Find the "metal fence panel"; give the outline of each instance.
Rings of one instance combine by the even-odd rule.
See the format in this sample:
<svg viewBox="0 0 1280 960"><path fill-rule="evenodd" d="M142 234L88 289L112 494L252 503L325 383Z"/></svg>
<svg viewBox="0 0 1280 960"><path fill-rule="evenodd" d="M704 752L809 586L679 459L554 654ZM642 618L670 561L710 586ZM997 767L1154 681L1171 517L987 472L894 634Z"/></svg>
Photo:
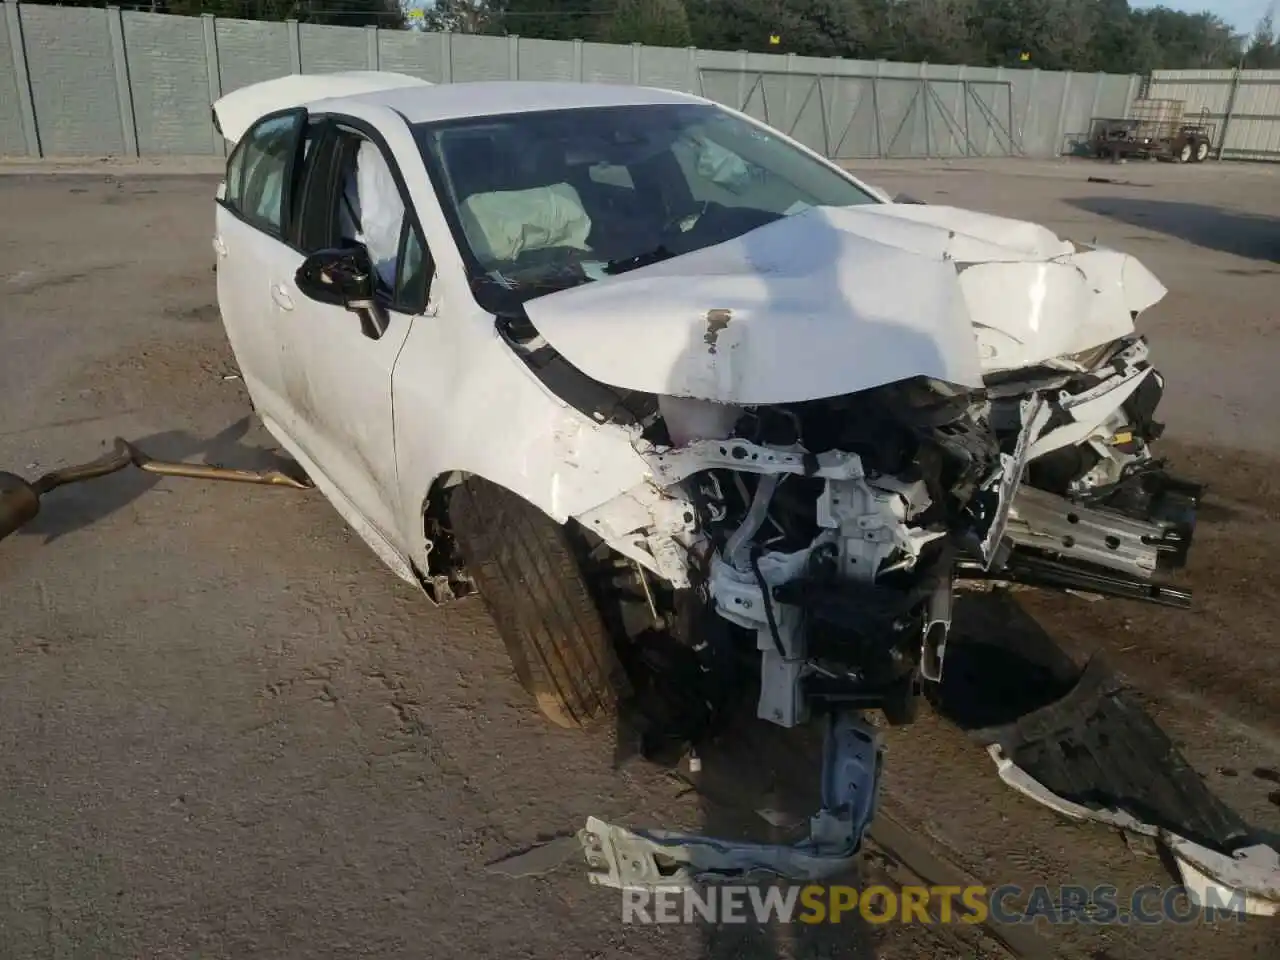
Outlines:
<svg viewBox="0 0 1280 960"><path fill-rule="evenodd" d="M1096 116L1117 117L1124 115L1133 97L1136 78L1121 75L1103 74L1101 78L1101 85L1097 103Z"/></svg>
<svg viewBox="0 0 1280 960"><path fill-rule="evenodd" d="M25 76L20 78L13 54L13 44L21 39L10 36L7 16L0 16L0 156L21 156L27 153L26 137L23 130L22 110L19 98L26 96L27 82Z"/></svg>
<svg viewBox="0 0 1280 960"><path fill-rule="evenodd" d="M966 72L964 66L938 65L927 65L923 71L925 82L927 132L933 155L941 157L971 156L975 151L964 113L968 103L968 85L964 83Z"/></svg>
<svg viewBox="0 0 1280 960"><path fill-rule="evenodd" d="M1011 89L1008 81L969 78L964 67L941 72L938 77L914 75L885 76L881 65L838 61L833 64L841 72L824 74L805 70L826 62L792 61L786 71L706 66L704 60L699 69L699 85L705 94L775 127L820 152L838 159L1017 155L1022 152L1013 121Z"/></svg>
<svg viewBox="0 0 1280 960"><path fill-rule="evenodd" d="M1151 77L1147 96L1152 99L1174 99L1185 101L1185 113L1196 113L1204 109L1217 116L1225 116L1230 97L1231 82L1235 74L1234 70L1180 70L1176 71L1156 71Z"/></svg>
<svg viewBox="0 0 1280 960"><path fill-rule="evenodd" d="M849 159L881 156L881 135L878 122L877 90L873 79L863 76L847 76L839 75L831 79L832 99L828 156L837 159Z"/></svg>
<svg viewBox="0 0 1280 960"><path fill-rule="evenodd" d="M1092 107L1098 89L1097 78L1092 75L1070 74L1068 81L1062 116L1057 133L1058 141L1055 148L1064 152L1070 152L1075 145L1086 142L1090 137L1091 119L1095 114Z"/></svg>
<svg viewBox="0 0 1280 960"><path fill-rule="evenodd" d="M1242 72L1238 82L1232 118L1228 129L1226 148L1232 156L1253 159L1280 159L1280 70Z"/></svg>
<svg viewBox="0 0 1280 960"><path fill-rule="evenodd" d="M221 150L208 122L208 99L248 84L288 74L374 68L406 73L436 82L520 79L627 83L698 93L741 110L834 157L952 157L1013 155L1052 156L1070 145L1070 134L1087 130L1093 113L1124 113L1138 81L1133 77L801 57L787 55L378 30L307 24L182 17L95 9L18 5L6 0L0 35L0 152L19 155L34 147L38 125L44 153L195 153ZM1256 91L1243 79L1235 91L1241 113L1227 136L1232 149L1280 150L1252 114L1279 111L1274 89ZM35 120L22 94L25 87L14 49L26 56ZM16 47L9 34L19 15L28 28Z"/></svg>
<svg viewBox="0 0 1280 960"><path fill-rule="evenodd" d="M741 110L745 99L746 90L745 53L739 52L699 50L697 54L698 78L698 94L734 109Z"/></svg>
<svg viewBox="0 0 1280 960"><path fill-rule="evenodd" d="M1021 105L1021 143L1029 156L1051 156L1064 147L1060 133L1060 122L1062 118L1062 107L1068 96L1068 87L1074 77L1065 73L1045 71L1034 71L1028 76L1022 71L1016 71L1011 82L1025 91L1025 106ZM1074 126L1067 122L1066 127Z"/></svg>
<svg viewBox="0 0 1280 960"><path fill-rule="evenodd" d="M1148 97L1177 99L1185 101L1185 115L1205 114L1208 120L1217 126L1216 144L1222 158L1280 161L1280 70L1183 70L1179 71L1156 71L1150 79Z"/></svg>
<svg viewBox="0 0 1280 960"><path fill-rule="evenodd" d="M125 147L107 19L109 11L99 8L61 8L22 4L20 12L34 107L41 146L45 156L124 154Z"/></svg>
<svg viewBox="0 0 1280 960"><path fill-rule="evenodd" d="M129 60L129 77L139 153L143 155L169 154L194 155L210 152L214 134L210 116L208 79L203 24L200 18L184 18L145 13L123 12L122 17L125 46Z"/></svg>

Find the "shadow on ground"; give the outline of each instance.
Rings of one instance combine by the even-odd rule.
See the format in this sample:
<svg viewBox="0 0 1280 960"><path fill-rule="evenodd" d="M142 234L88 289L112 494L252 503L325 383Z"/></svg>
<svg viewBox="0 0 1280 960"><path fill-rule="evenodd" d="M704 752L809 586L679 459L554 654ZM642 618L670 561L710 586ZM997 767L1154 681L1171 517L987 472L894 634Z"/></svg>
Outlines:
<svg viewBox="0 0 1280 960"><path fill-rule="evenodd" d="M1164 234L1202 247L1256 260L1280 262L1280 218L1233 211L1197 203L1116 196L1091 196L1066 199L1069 205L1088 212Z"/></svg>
<svg viewBox="0 0 1280 960"><path fill-rule="evenodd" d="M756 718L757 681L745 677L714 734L697 746L701 770L688 774L673 756L659 761L700 800L701 818L697 833L722 840L791 845L807 837L809 817L820 808L821 723L788 730ZM1006 724L1061 698L1078 680L1081 668L1006 591L966 594L958 608L945 683L933 700L935 709L957 727L970 732ZM703 926L703 956L708 960L776 960L781 957L873 959L881 953L883 937L854 910L838 924L720 924ZM632 712L621 717L617 736L619 765L636 762L645 718ZM880 882L861 860L846 875L829 881L862 887ZM909 755L899 755L893 762L911 763ZM750 675L750 658L741 665Z"/></svg>

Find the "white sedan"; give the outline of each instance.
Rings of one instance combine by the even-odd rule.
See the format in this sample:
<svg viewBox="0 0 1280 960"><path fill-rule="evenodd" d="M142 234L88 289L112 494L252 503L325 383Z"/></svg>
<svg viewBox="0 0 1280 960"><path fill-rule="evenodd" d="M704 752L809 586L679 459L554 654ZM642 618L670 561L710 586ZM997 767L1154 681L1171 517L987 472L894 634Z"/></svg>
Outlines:
<svg viewBox="0 0 1280 960"><path fill-rule="evenodd" d="M501 82L435 86L389 73L283 78L236 91L213 106L216 124L234 146L218 196L215 243L221 316L256 412L344 518L397 574L442 603L479 588L524 686L551 720L572 727L609 715L630 688L646 710L650 750L695 743L725 717L746 673L759 679L758 716L790 728L820 712L829 717L824 806L806 851L692 846L681 855L692 870L760 867L812 877L848 860L872 815L880 765L878 739L865 711L909 721L924 683L941 680L954 586L965 575L1181 603L1183 596L1151 578L1185 549L1195 488L1172 486L1145 452L1160 383L1133 320L1166 292L1133 258L1064 241L1039 226L946 207L898 203L783 134L721 105L676 92L614 85ZM639 838L595 822L591 849L636 853L592 862L602 881L628 887L668 881ZM1052 791L1061 770L1036 770L1037 749L1002 740L1001 775L1046 804L1070 804ZM1116 764L1081 748L1077 780ZM1193 845L1202 873L1214 875L1217 852ZM1051 483L1023 484L1052 458ZM1063 723L1089 717L1076 698Z"/></svg>

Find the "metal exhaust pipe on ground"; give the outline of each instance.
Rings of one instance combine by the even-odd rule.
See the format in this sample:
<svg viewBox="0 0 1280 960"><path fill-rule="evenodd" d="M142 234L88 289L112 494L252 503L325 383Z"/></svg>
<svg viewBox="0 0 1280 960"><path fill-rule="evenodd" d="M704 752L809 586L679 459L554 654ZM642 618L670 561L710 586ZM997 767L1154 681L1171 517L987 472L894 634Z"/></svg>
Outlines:
<svg viewBox="0 0 1280 960"><path fill-rule="evenodd" d="M115 438L113 451L95 461L50 472L31 483L12 473L0 472L0 541L21 528L39 514L43 495L59 487L115 473L131 465L150 473L164 476L282 486L294 489L312 489L313 485L309 479L275 470L254 471L234 469L216 466L154 460L123 439Z"/></svg>

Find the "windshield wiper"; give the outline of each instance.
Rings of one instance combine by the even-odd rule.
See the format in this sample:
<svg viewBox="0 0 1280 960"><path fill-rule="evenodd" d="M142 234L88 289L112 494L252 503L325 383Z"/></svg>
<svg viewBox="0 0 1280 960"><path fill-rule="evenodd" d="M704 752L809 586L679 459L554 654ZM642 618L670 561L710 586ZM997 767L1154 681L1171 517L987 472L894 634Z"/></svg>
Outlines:
<svg viewBox="0 0 1280 960"><path fill-rule="evenodd" d="M604 269L608 275L617 275L674 257L676 254L664 245L660 245L653 250L630 258L609 261Z"/></svg>

